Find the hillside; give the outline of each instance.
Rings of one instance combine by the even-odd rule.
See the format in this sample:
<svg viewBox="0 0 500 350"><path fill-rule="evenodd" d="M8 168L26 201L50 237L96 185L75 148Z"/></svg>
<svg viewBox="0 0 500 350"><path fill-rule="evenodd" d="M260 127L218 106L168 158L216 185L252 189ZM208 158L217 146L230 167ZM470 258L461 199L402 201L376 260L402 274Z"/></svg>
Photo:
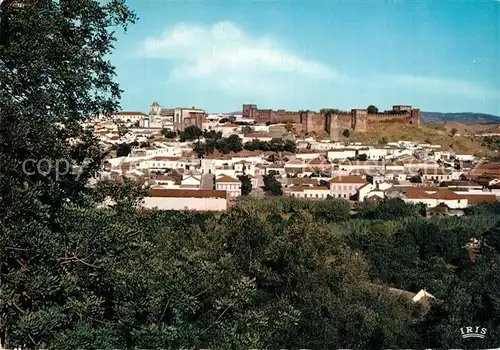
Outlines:
<svg viewBox="0 0 500 350"><path fill-rule="evenodd" d="M483 124L500 123L500 117L488 114L467 112L451 113L429 112L421 111L421 121L424 123L436 122L441 121L450 121L468 125L471 124Z"/></svg>
<svg viewBox="0 0 500 350"><path fill-rule="evenodd" d="M472 153L486 156L492 154L489 150L481 144L482 139L464 135L473 135L480 131L493 129L496 125L468 125L452 122L435 123L425 124L419 129L407 125L395 124L378 125L364 133L358 132L352 132L349 138L340 136L341 141L357 141L372 142L376 143L384 137L390 142L402 140L425 142L441 145L443 150L452 150L457 152ZM457 129L457 134L454 136L451 135L451 129Z"/></svg>

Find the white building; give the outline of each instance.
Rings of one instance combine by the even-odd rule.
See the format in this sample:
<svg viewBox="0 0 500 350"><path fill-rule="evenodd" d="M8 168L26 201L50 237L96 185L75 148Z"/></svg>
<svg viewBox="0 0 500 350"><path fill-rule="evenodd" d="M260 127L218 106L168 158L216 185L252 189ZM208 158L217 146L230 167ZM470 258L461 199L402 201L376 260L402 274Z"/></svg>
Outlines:
<svg viewBox="0 0 500 350"><path fill-rule="evenodd" d="M344 160L350 158L355 158L356 156L357 150L355 149L349 148L351 149L339 149L331 150L327 151L327 158L330 160Z"/></svg>
<svg viewBox="0 0 500 350"><path fill-rule="evenodd" d="M151 209L168 210L181 210L204 211L226 211L228 206L227 195L226 191L202 190L163 189L157 188L153 188L151 192L150 196L144 198L143 207Z"/></svg>
<svg viewBox="0 0 500 350"><path fill-rule="evenodd" d="M216 179L216 190L221 191L225 191L227 192L229 197L237 197L241 196L241 183L238 179L228 176L222 175Z"/></svg>

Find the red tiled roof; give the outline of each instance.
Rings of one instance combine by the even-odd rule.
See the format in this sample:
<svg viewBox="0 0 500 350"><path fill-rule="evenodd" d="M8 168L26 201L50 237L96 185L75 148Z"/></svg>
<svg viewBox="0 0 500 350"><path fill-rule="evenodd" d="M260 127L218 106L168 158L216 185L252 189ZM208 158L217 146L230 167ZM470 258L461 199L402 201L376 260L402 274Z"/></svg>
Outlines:
<svg viewBox="0 0 500 350"><path fill-rule="evenodd" d="M301 192L305 190L320 191L330 191L328 187L324 186L307 186L295 185L297 186L292 186L288 187L285 191L293 192L297 192L299 191Z"/></svg>
<svg viewBox="0 0 500 350"><path fill-rule="evenodd" d="M120 111L122 112L118 112L117 115L128 116L133 116L138 115L147 116L147 115L141 112L133 111Z"/></svg>
<svg viewBox="0 0 500 350"><path fill-rule="evenodd" d="M496 203L497 199L495 195L461 195L461 197L468 200L468 204L472 204L491 203Z"/></svg>
<svg viewBox="0 0 500 350"><path fill-rule="evenodd" d="M177 161L181 160L181 157L171 157L161 156L157 156L153 158L152 159L152 160L161 161Z"/></svg>
<svg viewBox="0 0 500 350"><path fill-rule="evenodd" d="M239 180L229 176L223 175L223 176L217 179L216 178L216 183L240 183L240 181Z"/></svg>
<svg viewBox="0 0 500 350"><path fill-rule="evenodd" d="M206 190L192 190L170 189L165 189L155 188L151 190L150 197L175 198L227 198L227 194L226 191Z"/></svg>
<svg viewBox="0 0 500 350"><path fill-rule="evenodd" d="M328 182L333 183L347 183L352 184L350 183L361 184L366 184L367 182L366 180L360 177L356 176L338 176L333 178Z"/></svg>

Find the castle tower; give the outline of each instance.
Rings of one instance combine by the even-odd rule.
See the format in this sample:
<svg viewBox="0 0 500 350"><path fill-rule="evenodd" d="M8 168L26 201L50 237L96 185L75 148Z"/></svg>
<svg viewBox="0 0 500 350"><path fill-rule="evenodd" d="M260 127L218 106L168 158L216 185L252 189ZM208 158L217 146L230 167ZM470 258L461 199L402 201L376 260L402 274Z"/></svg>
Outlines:
<svg viewBox="0 0 500 350"><path fill-rule="evenodd" d="M411 112L411 117L409 121L409 124L415 127L420 128L420 109L412 109Z"/></svg>
<svg viewBox="0 0 500 350"><path fill-rule="evenodd" d="M243 118L254 119L257 117L257 105L253 104L244 104L242 110L242 114Z"/></svg>
<svg viewBox="0 0 500 350"><path fill-rule="evenodd" d="M352 130L363 132L367 131L367 125L368 111L365 109L354 109L351 111L352 119Z"/></svg>
<svg viewBox="0 0 500 350"><path fill-rule="evenodd" d="M409 105L394 105L393 107L393 111L408 112L409 114L412 110L412 107Z"/></svg>
<svg viewBox="0 0 500 350"><path fill-rule="evenodd" d="M327 128L327 132L329 133L330 137L335 137L339 135L340 134L340 130L338 120L338 114L329 114L325 116Z"/></svg>

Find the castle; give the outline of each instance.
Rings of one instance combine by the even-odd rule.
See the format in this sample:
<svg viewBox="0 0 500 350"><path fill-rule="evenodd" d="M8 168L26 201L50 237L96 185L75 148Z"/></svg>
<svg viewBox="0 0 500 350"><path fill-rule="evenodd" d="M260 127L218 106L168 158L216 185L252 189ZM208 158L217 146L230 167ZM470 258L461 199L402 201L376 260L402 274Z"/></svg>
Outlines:
<svg viewBox="0 0 500 350"><path fill-rule="evenodd" d="M305 133L318 132L327 132L331 137L341 133L345 130L365 132L372 126L384 123L399 123L420 128L420 110L404 105L395 105L392 110L382 113L368 113L368 109L354 109L350 112L328 111L319 112L307 111L266 110L258 109L257 105L249 104L243 105L242 114L244 118L254 119L258 123L282 123L291 122L295 124L295 131Z"/></svg>

